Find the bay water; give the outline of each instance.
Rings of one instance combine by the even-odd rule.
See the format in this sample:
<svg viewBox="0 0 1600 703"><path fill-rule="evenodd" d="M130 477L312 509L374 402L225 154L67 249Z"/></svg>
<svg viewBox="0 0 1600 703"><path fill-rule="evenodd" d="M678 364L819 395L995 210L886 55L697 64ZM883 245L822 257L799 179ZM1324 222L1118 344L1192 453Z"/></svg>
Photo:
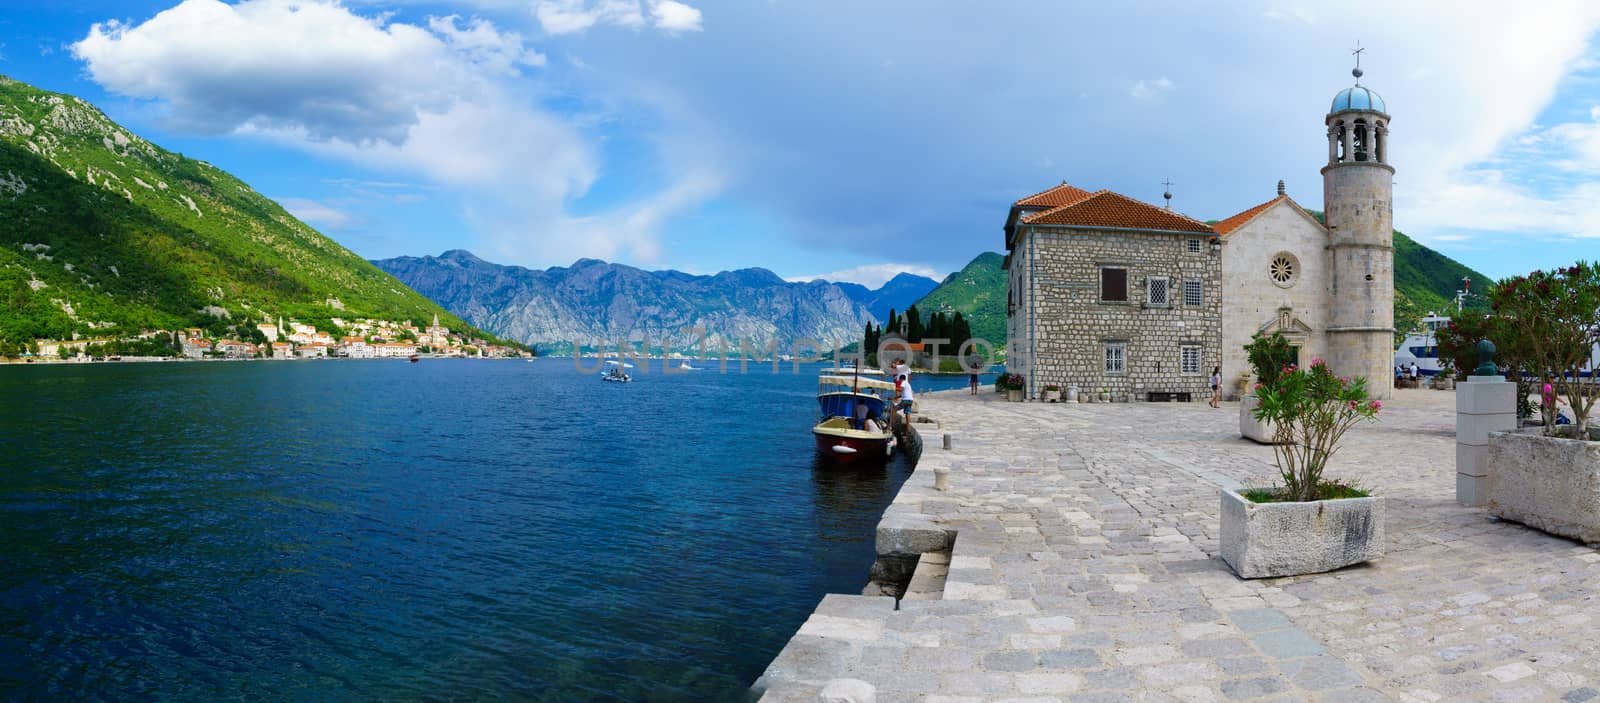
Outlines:
<svg viewBox="0 0 1600 703"><path fill-rule="evenodd" d="M0 367L0 698L67 700L328 700L737 701L826 592L859 592L873 559L873 526L912 467L902 458L877 468L841 468L817 461L811 436L818 366L773 371L768 364L665 375L659 361L629 384L604 383L566 359L530 362L468 360L117 364ZM965 385L965 378L928 378L918 390Z"/></svg>

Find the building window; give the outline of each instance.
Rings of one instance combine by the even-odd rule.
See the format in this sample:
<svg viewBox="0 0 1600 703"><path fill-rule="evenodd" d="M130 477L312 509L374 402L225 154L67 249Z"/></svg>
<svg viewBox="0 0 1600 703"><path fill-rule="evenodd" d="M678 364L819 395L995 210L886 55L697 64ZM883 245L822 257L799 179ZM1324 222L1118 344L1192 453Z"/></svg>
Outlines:
<svg viewBox="0 0 1600 703"><path fill-rule="evenodd" d="M1197 307L1203 305L1203 289L1202 282L1197 280L1184 280L1183 293L1184 305Z"/></svg>
<svg viewBox="0 0 1600 703"><path fill-rule="evenodd" d="M1151 277L1146 279L1147 283L1147 304L1151 306L1159 306L1164 307L1170 305L1170 297L1169 293L1170 279L1163 277Z"/></svg>
<svg viewBox="0 0 1600 703"><path fill-rule="evenodd" d="M1199 253L1202 249L1202 244L1199 238L1195 237L1191 237L1186 240L1186 248L1189 253Z"/></svg>
<svg viewBox="0 0 1600 703"><path fill-rule="evenodd" d="M1198 374L1202 372L1201 347L1189 345L1180 347L1180 366L1182 374Z"/></svg>
<svg viewBox="0 0 1600 703"><path fill-rule="evenodd" d="M1105 373L1122 375L1125 371L1125 361L1126 343L1107 343L1105 347Z"/></svg>
<svg viewBox="0 0 1600 703"><path fill-rule="evenodd" d="M1127 279L1127 269L1116 267L1102 267L1100 271L1101 293L1101 302L1128 302Z"/></svg>
<svg viewBox="0 0 1600 703"><path fill-rule="evenodd" d="M1298 263L1293 255L1286 252L1280 252L1273 257L1269 264L1269 276L1276 285L1286 288L1293 286L1299 271Z"/></svg>

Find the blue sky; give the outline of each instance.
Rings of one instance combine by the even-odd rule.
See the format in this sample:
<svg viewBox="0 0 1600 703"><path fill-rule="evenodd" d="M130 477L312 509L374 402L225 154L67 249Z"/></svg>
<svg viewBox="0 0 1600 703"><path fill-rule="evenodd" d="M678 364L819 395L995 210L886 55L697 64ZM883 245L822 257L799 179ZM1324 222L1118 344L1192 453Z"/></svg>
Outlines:
<svg viewBox="0 0 1600 703"><path fill-rule="evenodd" d="M1279 178L1301 204L1320 208L1325 114L1333 94L1350 84L1351 46L1363 43L1365 79L1391 106L1396 227L1494 277L1600 255L1600 57L1595 41L1600 5L1576 1L1539 3L1508 14L1499 3L1287 3L853 2L766 0L344 0L76 0L70 3L7 3L0 11L0 74L91 100L117 120L162 145L226 168L356 252L374 258L466 248L492 260L538 267L567 264L582 256L700 273L759 265L791 278L821 275L876 284L901 269L938 277L1001 245L1000 228L1010 201L1063 181L1159 202L1163 178L1173 180L1174 208L1201 219L1220 219L1272 197Z"/></svg>

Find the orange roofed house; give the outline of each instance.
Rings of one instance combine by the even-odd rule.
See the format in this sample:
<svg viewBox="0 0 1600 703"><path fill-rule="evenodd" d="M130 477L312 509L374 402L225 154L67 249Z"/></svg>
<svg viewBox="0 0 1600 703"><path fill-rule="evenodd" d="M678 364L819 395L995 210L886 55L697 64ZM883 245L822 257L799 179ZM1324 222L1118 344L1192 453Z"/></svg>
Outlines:
<svg viewBox="0 0 1600 703"><path fill-rule="evenodd" d="M1026 377L1028 397L1036 397L1045 384L1077 385L1082 393L1096 394L1103 387L1116 396L1146 400L1152 392L1188 392L1195 401L1208 395L1211 369L1221 366L1224 397L1239 396L1250 368L1243 348L1255 333L1282 333L1296 349L1302 366L1321 356L1336 374L1366 377L1370 395L1386 399L1392 392L1393 332L1392 166L1388 163L1388 116L1383 98L1360 84L1339 92L1324 120L1327 163L1321 168L1326 226L1288 196L1281 180L1275 197L1212 225L1106 190L1091 192L1066 184L1015 201L1004 225L1010 288L1008 306L1008 368Z"/></svg>
<svg viewBox="0 0 1600 703"><path fill-rule="evenodd" d="M1065 183L1014 203L1005 225L1010 293L1008 301L1008 369L1023 375L1032 398L1046 385L1078 386L1082 393L1096 394L1103 388L1121 398L1131 393L1142 401L1151 392L1187 392L1197 399L1206 389L1211 368L1220 362L1221 329L1221 259L1213 230L1204 222L1109 191L1088 192Z"/></svg>

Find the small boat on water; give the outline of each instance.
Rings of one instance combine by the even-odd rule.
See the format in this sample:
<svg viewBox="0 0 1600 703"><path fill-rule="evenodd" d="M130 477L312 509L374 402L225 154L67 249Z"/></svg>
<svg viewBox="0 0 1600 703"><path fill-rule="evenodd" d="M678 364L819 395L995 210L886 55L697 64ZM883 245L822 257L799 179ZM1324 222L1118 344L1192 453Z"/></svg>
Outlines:
<svg viewBox="0 0 1600 703"><path fill-rule="evenodd" d="M687 361L683 362L676 368L681 371L696 371L701 370L700 368L691 366Z"/></svg>
<svg viewBox="0 0 1600 703"><path fill-rule="evenodd" d="M631 376L626 370L633 368L633 365L613 360L609 360L604 363L604 367L600 375L604 382L623 383L631 382Z"/></svg>
<svg viewBox="0 0 1600 703"><path fill-rule="evenodd" d="M881 380L856 376L830 376L820 376L818 400L821 419L812 429L818 451L840 463L849 463L885 460L893 450L893 435L885 415L887 400L880 392L893 393L894 385Z"/></svg>
<svg viewBox="0 0 1600 703"><path fill-rule="evenodd" d="M418 363L420 359L420 355L414 353L409 356L409 363Z"/></svg>

